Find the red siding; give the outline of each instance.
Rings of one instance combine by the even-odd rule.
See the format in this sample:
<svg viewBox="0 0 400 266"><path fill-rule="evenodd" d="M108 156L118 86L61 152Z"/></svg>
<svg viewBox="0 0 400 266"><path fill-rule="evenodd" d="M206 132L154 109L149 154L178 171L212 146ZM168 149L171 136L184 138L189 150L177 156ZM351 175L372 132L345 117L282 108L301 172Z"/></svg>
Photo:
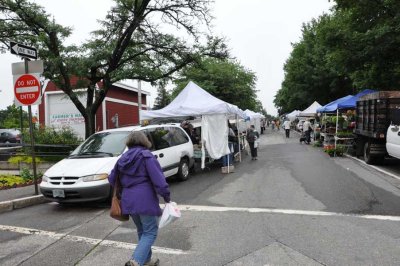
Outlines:
<svg viewBox="0 0 400 266"><path fill-rule="evenodd" d="M119 127L138 124L138 107L136 106L119 103L112 102L106 101L106 118L107 116L106 122L107 128L115 128L115 126L111 119L114 115L118 113Z"/></svg>
<svg viewBox="0 0 400 266"><path fill-rule="evenodd" d="M108 101L105 100L106 112L107 117L106 122L107 128L114 128L114 125L111 120L111 117L118 113L119 119L119 127L130 125L138 124L138 106L129 105L125 104ZM126 101L132 103L137 103L138 97L138 93L134 91L129 90L114 86L112 86L108 92L106 97L114 99ZM96 113L96 131L102 130L104 129L103 122L103 112L101 104ZM45 125L45 97L42 97L42 103L38 106L39 118L39 122L41 125ZM55 82L49 82L45 92L60 91L54 83ZM147 99L146 94L142 94L142 109L146 110ZM75 86L77 84L78 78L72 76L71 81L72 86ZM98 87L102 87L101 82Z"/></svg>

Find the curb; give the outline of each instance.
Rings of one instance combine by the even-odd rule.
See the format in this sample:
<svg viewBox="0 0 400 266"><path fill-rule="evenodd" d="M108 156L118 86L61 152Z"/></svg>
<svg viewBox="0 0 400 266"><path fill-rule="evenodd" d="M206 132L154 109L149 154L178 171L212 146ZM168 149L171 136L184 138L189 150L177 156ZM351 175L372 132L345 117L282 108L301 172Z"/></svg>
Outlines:
<svg viewBox="0 0 400 266"><path fill-rule="evenodd" d="M27 197L13 200L0 202L0 213L1 213L30 206L47 202L43 195L37 195L35 196Z"/></svg>

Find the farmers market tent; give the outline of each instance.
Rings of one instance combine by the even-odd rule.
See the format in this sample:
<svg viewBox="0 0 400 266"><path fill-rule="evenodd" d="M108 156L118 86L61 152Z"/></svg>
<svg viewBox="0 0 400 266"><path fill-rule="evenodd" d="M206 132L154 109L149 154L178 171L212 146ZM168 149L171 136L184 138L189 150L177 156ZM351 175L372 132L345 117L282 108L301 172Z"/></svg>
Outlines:
<svg viewBox="0 0 400 266"><path fill-rule="evenodd" d="M300 117L311 117L316 115L317 111L317 109L321 107L321 105L316 101L314 101L309 107L302 111L297 115Z"/></svg>
<svg viewBox="0 0 400 266"><path fill-rule="evenodd" d="M356 107L356 103L358 99L362 96L367 94L377 92L374 90L366 89L359 93L354 96L353 96L346 100L339 103L338 104L338 108L341 109L352 109Z"/></svg>
<svg viewBox="0 0 400 266"><path fill-rule="evenodd" d="M317 109L317 112L320 113L325 113L334 112L338 109L338 105L341 103L346 101L353 97L353 95L349 95L335 100Z"/></svg>
<svg viewBox="0 0 400 266"><path fill-rule="evenodd" d="M246 118L245 113L235 105L230 104L215 97L195 84L191 80L188 84L169 105L159 110L141 111L141 120L164 117L202 116L201 134L202 150L202 168L204 168L205 158L205 152L204 148L206 148L210 157L214 159L218 159L225 155L230 153L228 145L228 125L227 121L230 116L237 117Z"/></svg>
<svg viewBox="0 0 400 266"><path fill-rule="evenodd" d="M290 113L285 116L291 121L294 121L296 118L301 112L300 110L295 110Z"/></svg>
<svg viewBox="0 0 400 266"><path fill-rule="evenodd" d="M257 113L248 109L247 108L244 112L247 117L246 121L247 129L250 125L254 125L256 130L259 132L261 132L261 119L264 118L265 118L265 116L259 113Z"/></svg>

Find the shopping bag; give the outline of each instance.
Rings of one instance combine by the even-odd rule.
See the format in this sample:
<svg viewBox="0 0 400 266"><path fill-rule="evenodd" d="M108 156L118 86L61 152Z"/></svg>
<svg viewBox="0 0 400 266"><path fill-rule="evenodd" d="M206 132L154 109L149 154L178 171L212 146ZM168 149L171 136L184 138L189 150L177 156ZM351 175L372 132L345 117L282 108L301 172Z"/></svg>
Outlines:
<svg viewBox="0 0 400 266"><path fill-rule="evenodd" d="M258 148L259 144L259 140L255 140L257 141L254 141L254 148Z"/></svg>
<svg viewBox="0 0 400 266"><path fill-rule="evenodd" d="M121 184L119 178L120 178L119 175L117 175L114 188L113 189L113 194L111 202L110 212L110 216L115 219L121 221L128 221L129 219L129 215L122 214L121 204L120 200Z"/></svg>
<svg viewBox="0 0 400 266"><path fill-rule="evenodd" d="M122 212L120 204L120 199L115 195L113 195L111 205L110 212L110 216L115 219L121 221L128 221L130 216L122 214Z"/></svg>
<svg viewBox="0 0 400 266"><path fill-rule="evenodd" d="M171 203L166 203L161 217L159 223L159 228L165 227L167 225L171 223L181 217L181 213L176 203L174 202L169 202Z"/></svg>

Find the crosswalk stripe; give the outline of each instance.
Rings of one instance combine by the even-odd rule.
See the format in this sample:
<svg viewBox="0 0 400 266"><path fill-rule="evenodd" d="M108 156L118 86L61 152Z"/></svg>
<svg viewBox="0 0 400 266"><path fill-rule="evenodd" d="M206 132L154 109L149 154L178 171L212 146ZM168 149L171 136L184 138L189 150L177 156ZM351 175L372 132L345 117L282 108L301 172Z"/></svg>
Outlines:
<svg viewBox="0 0 400 266"><path fill-rule="evenodd" d="M238 212L259 213L283 214L290 215L320 216L352 217L356 218L377 220L396 221L400 221L400 216L374 215L349 214L332 212L318 211L295 210L287 209L258 208L231 207L210 206L188 205L177 205L181 211L194 211L217 212L229 212L234 211Z"/></svg>
<svg viewBox="0 0 400 266"><path fill-rule="evenodd" d="M97 239L60 233L30 228L12 226L4 225L0 225L0 231L6 231L18 233L28 235L37 235L49 237L56 240L63 239L74 242L80 242L87 243L93 245L97 245L110 247L131 250L135 249L137 245L129 243L117 241ZM182 250L153 246L152 249L153 252L161 254L180 255L189 254Z"/></svg>

